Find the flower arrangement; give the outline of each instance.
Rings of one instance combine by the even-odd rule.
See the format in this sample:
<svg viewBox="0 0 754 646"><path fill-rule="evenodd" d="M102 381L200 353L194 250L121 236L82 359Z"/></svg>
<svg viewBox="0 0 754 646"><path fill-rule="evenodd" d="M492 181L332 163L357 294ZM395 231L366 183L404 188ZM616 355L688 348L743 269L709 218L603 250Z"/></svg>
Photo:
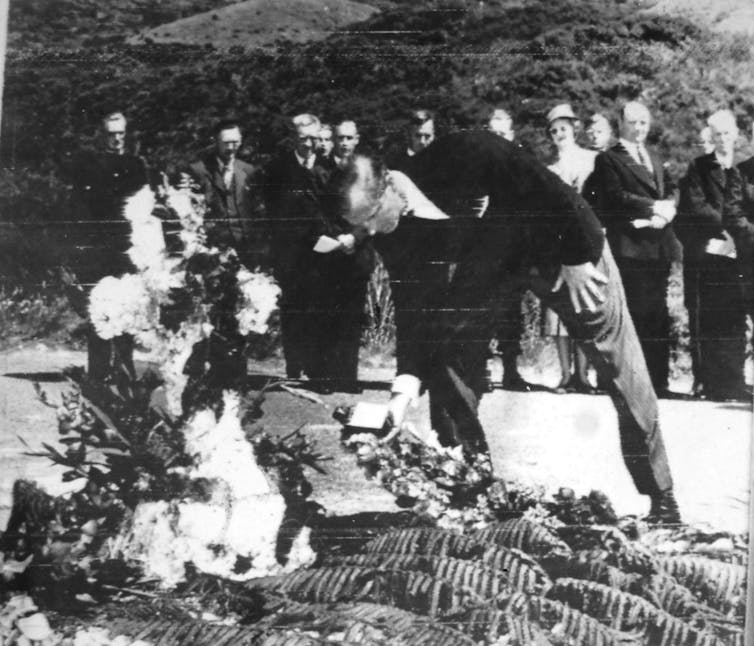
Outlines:
<svg viewBox="0 0 754 646"><path fill-rule="evenodd" d="M106 277L90 293L89 310L96 332L106 340L128 333L149 351L160 372L159 378L148 373L123 388L95 382L79 372L68 373L79 389L65 395L57 410L63 453L46 444L44 454L68 469L63 478L86 481L82 494L69 501L74 519L69 534L83 534L83 526L93 522L96 539L86 543L108 560L136 564L142 573L157 578L161 587L170 589L186 578L188 562L194 570L229 579L244 580L310 564L315 556L308 544L309 530L301 524L293 534L287 523L285 565L280 564L278 532L290 504L299 505L310 492L297 459L313 465L321 458L295 436L277 442L256 431L253 442L242 424L259 416L262 395L247 402L235 387L246 372L242 350L248 334L263 335L281 292L269 276L243 268L234 250L209 247L203 230L203 199L187 191L165 187L161 199L181 225L171 256L163 240L160 221L152 214L156 197L146 187L126 202L124 213L132 228L130 256L137 273ZM93 555L78 550L70 569L96 580L96 570L80 563Z"/></svg>

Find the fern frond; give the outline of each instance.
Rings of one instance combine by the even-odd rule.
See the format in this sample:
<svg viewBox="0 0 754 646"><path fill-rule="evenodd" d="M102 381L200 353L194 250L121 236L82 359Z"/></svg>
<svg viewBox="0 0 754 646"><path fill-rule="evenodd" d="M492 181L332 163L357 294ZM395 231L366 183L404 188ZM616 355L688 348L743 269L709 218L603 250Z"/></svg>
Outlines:
<svg viewBox="0 0 754 646"><path fill-rule="evenodd" d="M527 598L525 610L530 621L535 621L544 628L553 633L567 637L566 643L576 646L640 646L643 642L640 633L633 633L623 632L607 627L594 618L564 603L543 597L532 597Z"/></svg>
<svg viewBox="0 0 754 646"><path fill-rule="evenodd" d="M482 542L466 536L447 530L423 527L388 531L367 543L364 552L369 553L386 553L431 554L435 556L452 556L458 558L474 558L484 552L486 545Z"/></svg>
<svg viewBox="0 0 754 646"><path fill-rule="evenodd" d="M673 557L660 557L659 562L663 570L683 585L699 595L709 605L724 612L735 611L743 614L746 596L746 566L695 556L675 556Z"/></svg>
<svg viewBox="0 0 754 646"><path fill-rule="evenodd" d="M551 584L549 578L542 568L532 557L517 549L498 546L488 541L484 541L471 536L465 536L444 530L432 528L412 528L388 532L370 542L365 549L368 554L393 554L398 553L429 556L480 560L484 564L505 574L512 588L540 594Z"/></svg>
<svg viewBox="0 0 754 646"><path fill-rule="evenodd" d="M628 573L624 572L614 565L610 564L606 558L600 558L602 552L578 551L571 555L549 554L540 559L540 563L552 580L565 577L570 578L584 579L611 586L620 590L628 591L641 576L635 573Z"/></svg>
<svg viewBox="0 0 754 646"><path fill-rule="evenodd" d="M324 646L328 643L324 639L320 639L294 629L289 629L282 631L275 631L268 635L261 641L257 642L259 646Z"/></svg>
<svg viewBox="0 0 754 646"><path fill-rule="evenodd" d="M718 642L717 637L711 632L700 630L660 609L647 600L635 595L617 590L601 584L575 579L561 579L556 581L548 593L548 597L561 601L595 618L619 631L640 630L646 633L649 644L688 644L692 646L711 646Z"/></svg>
<svg viewBox="0 0 754 646"><path fill-rule="evenodd" d="M591 551L596 558L606 558L606 562L626 572L633 572L644 575L654 574L659 571L656 555L647 547L631 540L617 527L593 525L594 526L564 526L556 529L557 535L575 551Z"/></svg>
<svg viewBox="0 0 754 646"><path fill-rule="evenodd" d="M505 572L512 589L533 594L542 594L553 584L540 564L531 557L520 550L498 546L493 546L487 548L479 558L482 563L491 567L496 570Z"/></svg>
<svg viewBox="0 0 754 646"><path fill-rule="evenodd" d="M392 553L357 555L340 560L343 565L348 565L386 569L420 571L448 581L454 586L469 590L483 599L494 599L511 595L513 591L505 573L476 561L446 557L436 557L429 555L397 554Z"/></svg>
<svg viewBox="0 0 754 646"><path fill-rule="evenodd" d="M295 600L316 603L331 603L351 601L367 601L386 604L434 617L450 612L455 612L471 603L479 603L483 600L470 590L454 586L451 581L417 571L370 567L343 566L339 567L325 567L303 570L280 577L273 587L274 591Z"/></svg>
<svg viewBox="0 0 754 646"><path fill-rule="evenodd" d="M514 615L509 612L487 608L480 608L471 610L455 619L459 629L471 636L476 643L481 642L487 644L496 643L501 638L508 638L504 643L523 646L527 645L546 646L551 644L545 631L537 624L524 617ZM448 620L453 621L454 617Z"/></svg>
<svg viewBox="0 0 754 646"><path fill-rule="evenodd" d="M515 548L534 555L542 555L556 549L561 551L570 552L569 548L554 532L542 525L523 518L516 518L494 523L485 528L473 532L471 536L479 540L487 542L493 542L504 547Z"/></svg>
<svg viewBox="0 0 754 646"><path fill-rule="evenodd" d="M562 578L555 581L547 594L548 598L563 602L597 619L602 623L617 630L643 630L659 610L652 603L638 596L598 583L581 579Z"/></svg>

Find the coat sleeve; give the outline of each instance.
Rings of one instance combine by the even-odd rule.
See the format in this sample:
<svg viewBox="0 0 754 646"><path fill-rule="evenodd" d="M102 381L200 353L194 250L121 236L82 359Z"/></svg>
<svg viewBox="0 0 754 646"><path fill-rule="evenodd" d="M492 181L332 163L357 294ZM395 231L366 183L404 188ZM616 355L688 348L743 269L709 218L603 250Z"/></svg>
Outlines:
<svg viewBox="0 0 754 646"><path fill-rule="evenodd" d="M711 237L719 233L722 226L723 216L721 208L717 205L710 203L704 190L701 175L697 163L692 161L680 183L679 221L676 227L683 243L687 244L690 238L698 237Z"/></svg>
<svg viewBox="0 0 754 646"><path fill-rule="evenodd" d="M626 190L614 162L608 154L602 153L596 157L594 176L590 181L590 187L598 193L597 201L600 205L600 209L604 224L608 226L611 221L629 221L640 218L649 218L652 214L652 208L655 200L645 195Z"/></svg>
<svg viewBox="0 0 754 646"><path fill-rule="evenodd" d="M754 247L754 224L747 218L747 201L744 197L747 190L747 182L740 170L736 167L732 174L729 191L726 192L726 203L729 207L723 210L722 225L731 235L734 239L738 248L742 250L747 254L751 254Z"/></svg>

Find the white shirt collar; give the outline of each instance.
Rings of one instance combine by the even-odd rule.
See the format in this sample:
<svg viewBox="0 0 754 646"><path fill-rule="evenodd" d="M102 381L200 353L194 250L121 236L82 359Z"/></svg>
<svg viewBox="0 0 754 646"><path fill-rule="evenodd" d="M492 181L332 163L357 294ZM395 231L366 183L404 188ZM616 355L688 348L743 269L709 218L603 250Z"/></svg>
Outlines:
<svg viewBox="0 0 754 646"><path fill-rule="evenodd" d="M732 168L733 164L733 156L727 157L721 156L716 150L714 153L716 161L718 162L723 169L728 169Z"/></svg>
<svg viewBox="0 0 754 646"><path fill-rule="evenodd" d="M314 153L307 158L303 158L295 149L294 154L300 166L304 167L310 170L312 169L316 160L316 156Z"/></svg>

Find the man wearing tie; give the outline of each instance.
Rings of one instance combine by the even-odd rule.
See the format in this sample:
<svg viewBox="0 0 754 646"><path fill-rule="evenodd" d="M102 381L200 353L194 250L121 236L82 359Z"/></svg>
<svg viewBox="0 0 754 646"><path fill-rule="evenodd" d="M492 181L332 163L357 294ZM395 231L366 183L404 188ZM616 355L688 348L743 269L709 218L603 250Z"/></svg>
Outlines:
<svg viewBox="0 0 754 646"><path fill-rule="evenodd" d="M620 137L617 144L596 157L594 172L585 185L584 194L591 201L601 218L622 277L628 309L633 319L645 357L654 389L660 395L667 391L668 379L670 317L666 302L667 285L673 248L678 244L671 225L676 213L674 187L657 154L648 150L644 145L652 123L648 109L636 100L624 105L620 122Z"/></svg>
<svg viewBox="0 0 754 646"><path fill-rule="evenodd" d="M240 125L235 120L225 120L218 123L214 130L214 145L211 150L189 166L180 178L180 185L187 186L190 182L198 185L200 191L205 197L207 208L205 223L209 244L221 247L231 247L236 250L242 262L250 268L266 263L266 244L257 219L263 214L261 192L255 185L254 180L257 170L254 166L241 160L237 156L243 141Z"/></svg>
<svg viewBox="0 0 754 646"><path fill-rule="evenodd" d="M714 150L693 160L680 184L680 203L676 227L684 248L684 273L685 303L689 313L689 325L695 382L694 393L714 400L735 399L748 400L743 379L745 352L745 322L746 310L743 298L743 287L739 278L737 251L732 237L724 228L724 222L744 207L741 175L734 166L734 150L739 132L734 115L729 110L719 110L708 119Z"/></svg>

